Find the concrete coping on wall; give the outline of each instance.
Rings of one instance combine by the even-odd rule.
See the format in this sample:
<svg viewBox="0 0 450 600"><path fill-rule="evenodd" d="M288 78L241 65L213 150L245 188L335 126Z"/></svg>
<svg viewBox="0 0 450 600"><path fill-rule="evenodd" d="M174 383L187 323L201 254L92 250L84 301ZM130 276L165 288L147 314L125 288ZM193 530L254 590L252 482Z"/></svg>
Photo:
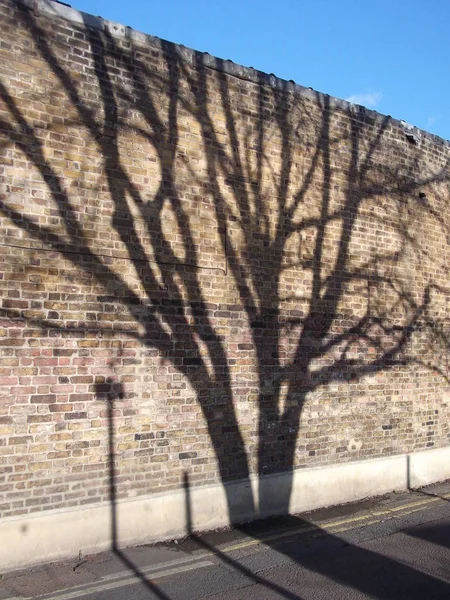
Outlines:
<svg viewBox="0 0 450 600"><path fill-rule="evenodd" d="M133 29L126 25L76 10L68 4L53 0L14 0L15 3L25 6L40 15L44 15L49 18L58 18L69 21L79 26L92 28L103 32L114 38L130 40L133 44L148 46L159 49L165 49L169 48L183 60L192 65L201 65L206 67L255 84L263 85L299 95L310 100L319 101L323 107L326 98L330 109L338 109L348 112L355 118L384 123L389 119L390 124L403 130L406 140L415 145L419 145L424 137L437 145L450 148L450 142L438 136L418 128L403 121L342 99L336 98L309 88L299 85L292 80L288 81L271 74L237 64L230 60L221 59L204 52L197 51L184 46Z"/></svg>

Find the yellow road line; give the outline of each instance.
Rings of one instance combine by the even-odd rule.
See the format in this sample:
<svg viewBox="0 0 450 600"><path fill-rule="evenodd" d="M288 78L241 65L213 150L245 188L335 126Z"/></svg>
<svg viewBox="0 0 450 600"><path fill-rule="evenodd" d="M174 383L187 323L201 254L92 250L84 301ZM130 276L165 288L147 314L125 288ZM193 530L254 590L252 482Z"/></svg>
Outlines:
<svg viewBox="0 0 450 600"><path fill-rule="evenodd" d="M391 516L391 518L398 518L424 509L427 505L441 501L445 499L450 499L450 492L439 497L432 497L425 499L399 505L380 511L372 511L365 515L360 515L336 521L307 525L292 530L277 534L270 535L259 539L252 539L220 548L220 552L227 553L253 546L261 544L261 545L294 536L321 530L325 534L328 532L341 533L360 526L367 526L382 522L383 518L372 519L375 517L382 517Z"/></svg>
<svg viewBox="0 0 450 600"><path fill-rule="evenodd" d="M193 555L158 564L142 570L142 576L153 581L172 575L208 566L215 564L205 559L214 556L239 550L258 545L264 545L298 535L310 533L315 533L315 537L341 533L360 527L365 527L379 523L386 519L396 519L425 509L429 504L443 502L450 498L450 492L439 497L432 497L376 511L370 511L366 514L317 524L311 523L295 529L257 539L253 538L239 543L226 546L218 547L216 551L212 550L202 551ZM94 592L98 593L132 585L138 582L135 576L130 576L127 571L107 576L98 582L85 584L43 596L43 600L70 600L84 596Z"/></svg>
<svg viewBox="0 0 450 600"><path fill-rule="evenodd" d="M105 581L95 582L84 587L70 588L56 593L48 594L41 596L42 600L73 600L96 593L100 593L137 584L141 581L135 575L128 572L127 577L110 581ZM213 562L203 560L165 570L156 570L145 573L145 579L150 583L154 583L163 578L185 572L191 571L210 566L214 566Z"/></svg>

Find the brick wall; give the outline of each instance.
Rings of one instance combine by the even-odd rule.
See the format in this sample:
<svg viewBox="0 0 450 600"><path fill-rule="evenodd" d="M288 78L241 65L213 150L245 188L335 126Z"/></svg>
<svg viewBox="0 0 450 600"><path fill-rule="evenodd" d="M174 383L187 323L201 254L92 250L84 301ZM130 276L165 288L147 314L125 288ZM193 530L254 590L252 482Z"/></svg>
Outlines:
<svg viewBox="0 0 450 600"><path fill-rule="evenodd" d="M448 267L449 263L448 144L426 133L414 144L399 122L277 79L108 24L89 17L89 26L50 15L51 7L1 0L0 91L1 172L0 197L0 515L7 516L109 500L113 475L117 497L124 498L181 488L187 473L192 486L302 468L449 445L448 368Z"/></svg>

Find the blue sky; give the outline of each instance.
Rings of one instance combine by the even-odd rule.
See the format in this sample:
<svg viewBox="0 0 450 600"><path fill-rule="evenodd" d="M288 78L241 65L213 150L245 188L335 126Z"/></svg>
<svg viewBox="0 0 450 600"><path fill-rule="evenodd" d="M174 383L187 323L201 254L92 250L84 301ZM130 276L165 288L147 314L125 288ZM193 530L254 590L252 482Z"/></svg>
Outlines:
<svg viewBox="0 0 450 600"><path fill-rule="evenodd" d="M74 8L120 22L144 32L288 79L334 96L351 100L425 129L450 140L450 0L170 0L67 0Z"/></svg>

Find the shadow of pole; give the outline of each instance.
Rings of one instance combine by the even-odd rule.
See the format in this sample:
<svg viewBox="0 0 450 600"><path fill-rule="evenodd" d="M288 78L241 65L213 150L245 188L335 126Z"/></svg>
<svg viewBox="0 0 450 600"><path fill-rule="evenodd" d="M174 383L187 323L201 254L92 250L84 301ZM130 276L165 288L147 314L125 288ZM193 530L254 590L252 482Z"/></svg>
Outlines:
<svg viewBox="0 0 450 600"><path fill-rule="evenodd" d="M389 370L407 361L418 365L420 357L403 355L417 324L426 318L434 326L428 312L435 283L427 285L420 305L393 275L377 275L372 272L376 265L384 262L388 273L397 254L373 255L373 260L356 267L351 262L351 240L362 202L373 201L371 167L390 119L383 121L364 156L360 141L366 132L350 114L349 159L343 164L347 185L338 211L333 208L333 174L332 109L327 100L317 103L317 133L313 133L314 151L308 171L289 206L292 161L290 107L286 97L275 91L269 101L277 105L273 114L263 105L267 90L262 79L258 85L260 119L257 146L259 154L254 196L247 191L252 179L251 159L245 166L239 123L227 75L217 74L218 92L225 120L225 143L218 137L210 108L211 72L203 64L199 53L193 77L167 44L163 45L163 61L170 75L161 77L121 49L112 37L87 29L86 39L92 51L92 66L104 117L99 119L34 18L32 12L22 8L20 20L30 33L36 49L65 92L79 124L96 142L114 212L110 226L132 258L145 294L145 301L92 250L82 222L74 211L63 178L44 152L45 148L33 125L4 85L0 87L10 120L0 120L0 126L28 159L46 183L65 230L61 236L56 228L46 227L2 199L0 209L18 227L45 245L50 241L76 267L117 292L118 303L144 330L139 342L163 353L196 390L217 459L222 483L250 476L249 460L233 402L229 357L207 311L200 281L183 267L198 266L197 252L176 184L175 161L179 135L178 114L181 106L199 124L207 176L201 187L211 198L210 206L217 220L228 265L250 324L249 334L257 356L257 392L259 415L257 437L257 469L260 480L258 507L270 507L271 498L262 476L281 470L293 475L297 437L305 395L340 380L343 372L354 382L368 374ZM159 207L168 200L176 213L188 259L185 266L163 234L161 218L148 217L141 192L122 161L119 132L130 125L122 116L131 108L150 126L150 137L164 179L153 199ZM286 328L280 310L279 281L286 268L283 261L289 238L314 228L309 255L301 254L297 267L312 273L311 289L304 287L308 305L297 321L303 328L292 344L293 360L285 365L279 358L279 343ZM111 508L111 550L157 597L167 598L120 550L115 431L116 403L125 396L122 384L111 379L95 385L97 397L107 401L109 493ZM332 328L349 284L361 281L380 285L380 298L385 285L393 289L397 305L407 302L402 326L394 326L386 316L387 307L369 308L358 322L350 321L338 335ZM276 173L279 222L275 235L271 235L268 212L276 206L265 202L262 182L265 132L277 114L275 128L281 135L280 171ZM163 286L146 259L145 245L127 203L128 196L136 205L153 249ZM299 598L247 570L216 548L209 550L254 580L289 598ZM383 195L390 194L399 207L396 163L385 174L378 168ZM355 546L364 558L417 579L418 572ZM317 185L323 191L319 214L301 210L301 220L293 219L298 208ZM343 224L335 243L339 247L332 267L328 273L327 233L338 218ZM348 575L346 584L379 597L394 598L392 590L380 597L379 589L359 580L357 573ZM158 114L158 95L152 85L160 81L170 97L166 120ZM374 348L373 358L350 358L354 337ZM110 60L118 61L130 76L131 97L115 77ZM184 474L187 531L192 534L193 520L188 473ZM394 228L405 247L418 244L400 218ZM242 244L227 242L227 223L233 216L243 237ZM445 169L426 181L415 181L408 193L421 186L448 177ZM287 513L292 487L277 491ZM241 515L230 494L227 500L231 521ZM330 566L317 571L339 582L343 577ZM210 387L222 388L221 403L211 401ZM200 350L207 348L214 372L211 377ZM328 352L334 349L340 353L331 365L325 361ZM255 500L249 487L247 512L254 512ZM287 396L281 413L281 383L286 384ZM312 373L311 365L321 361L325 365ZM183 89L191 86L193 104ZM231 194L224 194L223 173ZM423 581L433 587L435 579L425 577ZM52 327L43 319L42 328ZM271 260L261 262L262 254ZM149 303L151 310L141 310ZM409 462L407 477L410 486Z"/></svg>
<svg viewBox="0 0 450 600"><path fill-rule="evenodd" d="M200 536L195 534L193 529L192 512L192 505L190 491L189 474L185 471L183 475L183 485L185 493L185 502L186 530L190 538L196 542L201 548L211 553L229 566L237 570L257 584L263 585L266 588L279 594L280 596L289 600L302 600L301 597L268 580L252 571L231 558L225 553L208 543Z"/></svg>
<svg viewBox="0 0 450 600"><path fill-rule="evenodd" d="M267 547L283 554L298 565L329 580L331 584L336 583L360 592L372 598L383 600L397 600L401 597L414 599L425 598L438 598L443 600L449 597L450 587L447 583L424 572L415 569L394 559L362 547L351 544L308 521L294 516L294 530L304 527L309 530L314 527L314 537L325 537L330 543L339 542L354 561L350 561L342 552L313 557L313 563L301 556L301 540L297 545L294 531L290 544L283 546L286 542L274 541L268 537L252 534L253 539L257 539ZM183 484L185 492L185 505L186 527L191 539L197 543L199 547L211 553L223 562L254 582L288 600L303 600L301 596L254 572L221 550L209 543L202 537L193 533L192 506L188 472L183 474ZM237 528L247 534L246 526ZM332 593L331 585L327 590Z"/></svg>
<svg viewBox="0 0 450 600"><path fill-rule="evenodd" d="M113 553L135 576L144 586L156 596L162 600L170 600L170 597L161 590L156 584L149 580L146 576L124 553L119 546L118 514L117 505L117 476L115 462L115 420L114 416L115 406L115 401L120 400L124 398L124 391L123 384L114 380L111 378L107 378L104 384L96 384L96 395L102 399L106 397L107 403L108 439L108 458L109 480L109 496L111 511L111 549Z"/></svg>
<svg viewBox="0 0 450 600"><path fill-rule="evenodd" d="M407 464L406 462L407 470L406 476L407 482L406 480L407 485L407 489L410 490L411 488L411 474L410 455L408 454L406 458Z"/></svg>

